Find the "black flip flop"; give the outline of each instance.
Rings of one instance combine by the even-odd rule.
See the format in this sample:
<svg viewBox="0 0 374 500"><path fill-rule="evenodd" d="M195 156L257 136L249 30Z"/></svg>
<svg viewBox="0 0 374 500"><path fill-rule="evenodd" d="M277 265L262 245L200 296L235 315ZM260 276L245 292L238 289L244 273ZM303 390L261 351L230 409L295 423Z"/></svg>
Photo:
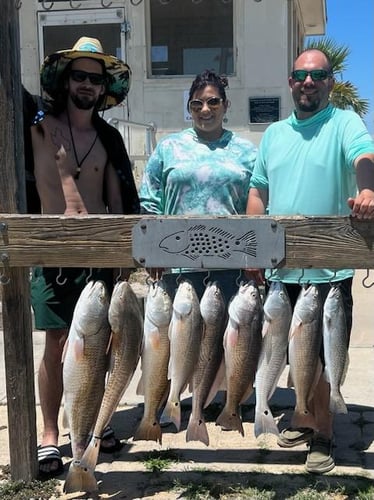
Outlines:
<svg viewBox="0 0 374 500"><path fill-rule="evenodd" d="M37 447L37 454L39 466L39 477L43 479L50 479L60 475L64 472L64 467L58 447L51 445L40 446ZM58 464L58 468L54 469L47 472L47 471L40 470L40 466L45 464L49 465L55 462L59 463Z"/></svg>

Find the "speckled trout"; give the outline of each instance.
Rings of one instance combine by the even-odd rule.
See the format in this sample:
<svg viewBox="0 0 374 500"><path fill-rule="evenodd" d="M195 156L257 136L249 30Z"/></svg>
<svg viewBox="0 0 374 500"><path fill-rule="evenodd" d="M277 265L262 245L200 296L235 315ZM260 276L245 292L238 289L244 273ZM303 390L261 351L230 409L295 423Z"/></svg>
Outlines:
<svg viewBox="0 0 374 500"><path fill-rule="evenodd" d="M323 337L325 368L325 376L330 385L330 411L333 413L347 413L347 408L343 397L341 393L341 386L344 382L349 363L349 358L347 346L348 342L348 335L344 307L342 294L339 286L332 285L325 301L323 311Z"/></svg>

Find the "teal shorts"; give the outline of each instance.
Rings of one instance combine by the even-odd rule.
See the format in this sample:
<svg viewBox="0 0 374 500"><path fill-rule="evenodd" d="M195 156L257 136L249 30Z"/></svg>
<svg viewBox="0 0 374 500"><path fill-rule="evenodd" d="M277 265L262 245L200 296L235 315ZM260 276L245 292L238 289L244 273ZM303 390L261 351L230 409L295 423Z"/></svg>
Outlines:
<svg viewBox="0 0 374 500"><path fill-rule="evenodd" d="M49 329L65 329L70 327L76 303L83 289L90 280L100 280L104 282L110 294L113 288L113 279L114 273L113 269L105 268L94 269L78 268L42 268L38 267L33 269L31 283L31 303L34 311L35 323L36 329L44 330Z"/></svg>

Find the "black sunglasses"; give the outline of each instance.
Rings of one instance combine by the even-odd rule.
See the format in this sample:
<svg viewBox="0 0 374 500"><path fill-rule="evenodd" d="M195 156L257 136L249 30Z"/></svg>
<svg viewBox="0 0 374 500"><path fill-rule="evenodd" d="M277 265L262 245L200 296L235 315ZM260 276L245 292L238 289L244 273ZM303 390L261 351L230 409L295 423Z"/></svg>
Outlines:
<svg viewBox="0 0 374 500"><path fill-rule="evenodd" d="M308 75L309 75L313 81L321 81L331 76L332 76L331 72L321 69L317 69L309 71L299 69L301 70L296 70L292 71L291 75L293 79L299 82L304 82Z"/></svg>
<svg viewBox="0 0 374 500"><path fill-rule="evenodd" d="M86 81L87 77L92 85L101 85L104 83L105 79L105 75L97 73L85 72L87 71L79 70L71 70L70 75L71 79L76 82L81 82Z"/></svg>
<svg viewBox="0 0 374 500"><path fill-rule="evenodd" d="M195 99L194 99L189 102L189 107L190 111L196 112L200 112L202 109L204 105L205 102L209 108L214 110L218 108L221 104L223 101L223 99L218 97L211 97L205 100Z"/></svg>

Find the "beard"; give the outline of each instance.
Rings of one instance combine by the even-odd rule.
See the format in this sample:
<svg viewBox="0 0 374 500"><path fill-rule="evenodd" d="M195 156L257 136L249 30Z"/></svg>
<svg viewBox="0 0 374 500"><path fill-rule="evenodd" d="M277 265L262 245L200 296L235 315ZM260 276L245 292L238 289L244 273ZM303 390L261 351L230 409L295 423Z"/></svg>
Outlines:
<svg viewBox="0 0 374 500"><path fill-rule="evenodd" d="M300 111L307 112L313 112L318 110L320 106L321 102L320 98L316 98L318 97L314 95L312 99L304 94L302 94L299 98L297 104L298 104L298 108Z"/></svg>
<svg viewBox="0 0 374 500"><path fill-rule="evenodd" d="M77 108L83 110L89 110L95 107L97 103L98 100L94 97L93 97L86 95L82 96L75 94L71 94L71 99Z"/></svg>

